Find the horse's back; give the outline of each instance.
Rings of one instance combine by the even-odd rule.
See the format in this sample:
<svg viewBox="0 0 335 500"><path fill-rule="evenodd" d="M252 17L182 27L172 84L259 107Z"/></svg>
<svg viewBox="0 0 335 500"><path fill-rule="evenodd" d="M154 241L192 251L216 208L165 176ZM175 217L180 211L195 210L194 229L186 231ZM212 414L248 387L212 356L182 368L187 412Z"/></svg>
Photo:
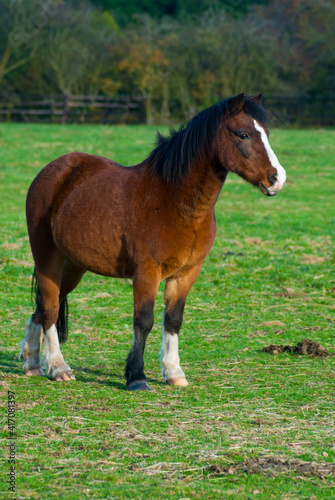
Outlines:
<svg viewBox="0 0 335 500"><path fill-rule="evenodd" d="M77 183L88 177L93 177L103 170L112 169L119 171L123 169L120 165L106 158L79 152L72 152L61 156L52 161L41 170L32 183L28 192L28 200L31 192L35 189L43 189L43 195L49 194L53 196L55 190L60 190L64 188L65 184L68 184L71 180Z"/></svg>
<svg viewBox="0 0 335 500"><path fill-rule="evenodd" d="M32 183L28 191L27 200L27 216L30 212L34 212L35 216L41 215L47 211L50 216L50 208L53 208L52 213L55 213L70 194L82 189L83 185L88 185L93 192L98 178L104 175L113 179L113 184L118 184L125 175L126 168L106 158L79 152L72 152L59 157L51 162L41 170Z"/></svg>

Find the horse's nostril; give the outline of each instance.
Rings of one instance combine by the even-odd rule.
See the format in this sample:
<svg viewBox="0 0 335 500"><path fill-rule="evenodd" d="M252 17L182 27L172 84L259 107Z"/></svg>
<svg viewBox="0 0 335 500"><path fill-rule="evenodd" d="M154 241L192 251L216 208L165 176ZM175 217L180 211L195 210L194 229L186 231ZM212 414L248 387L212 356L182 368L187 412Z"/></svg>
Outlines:
<svg viewBox="0 0 335 500"><path fill-rule="evenodd" d="M278 179L278 174L276 173L274 173L269 176L269 180L273 186L274 183L275 184Z"/></svg>

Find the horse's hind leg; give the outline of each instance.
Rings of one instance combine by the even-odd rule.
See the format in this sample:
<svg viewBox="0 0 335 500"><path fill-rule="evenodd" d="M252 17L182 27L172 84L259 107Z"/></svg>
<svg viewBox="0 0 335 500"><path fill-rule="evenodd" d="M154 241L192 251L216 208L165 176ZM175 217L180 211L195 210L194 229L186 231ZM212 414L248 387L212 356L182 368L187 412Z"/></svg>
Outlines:
<svg viewBox="0 0 335 500"><path fill-rule="evenodd" d="M27 332L24 340L22 344L22 350L20 356L21 360L27 359L23 368L25 374L30 375L44 375L40 362L40 352L43 339L45 344L45 352L50 359L50 351L49 347L51 344L51 355L54 346L58 343L57 330L56 333L56 340L54 332L58 316L59 306L59 287L57 284L57 278L49 278L36 268L37 289L36 300L36 310L30 319L27 324ZM61 355L58 344L58 349L60 356L53 356L56 362L60 362ZM47 361L48 374L52 373L52 365ZM59 273L61 273L61 267Z"/></svg>
<svg viewBox="0 0 335 500"><path fill-rule="evenodd" d="M60 286L52 287L49 281L47 287L49 293L44 295L43 302L43 322L45 334L45 348L44 357L47 367L47 372L55 381L67 381L75 378L68 364L64 360L63 356L60 350L58 334L56 326L60 302L78 285L85 271L69 261L66 260L63 264Z"/></svg>
<svg viewBox="0 0 335 500"><path fill-rule="evenodd" d="M200 272L201 266L198 266L185 274L168 279L166 283L164 298L165 302L164 323L163 341L161 357L162 365L162 373L164 378L169 385L184 387L188 385L185 375L180 366L178 350L179 332L182 324L183 316L183 312L187 295Z"/></svg>
<svg viewBox="0 0 335 500"><path fill-rule="evenodd" d="M62 267L64 259L54 259L52 267L51 265L47 272L36 267L38 287L36 301L37 305L36 310L31 320L31 324L35 322L34 317L38 319L38 325L41 324L44 335L44 357L47 373L50 377L57 381L61 381L70 380L75 378L69 366L65 362L59 346L58 332L56 327L59 311L60 283L61 281Z"/></svg>
<svg viewBox="0 0 335 500"><path fill-rule="evenodd" d="M75 378L70 368L65 362L59 346L58 332L56 327L59 311L60 299L62 300L79 282L84 272L83 270L76 267L67 265L62 256L53 254L53 258L47 271L37 268L36 270L38 287L36 301L36 310L28 322L26 336L22 344L22 349L20 357L21 360L27 359L24 368L24 373L28 375L44 375L40 361L40 350L43 338L45 346L44 357L48 375L57 381L63 381L70 380Z"/></svg>
<svg viewBox="0 0 335 500"><path fill-rule="evenodd" d="M43 330L40 315L36 312L32 316L27 323L26 328L26 335L21 345L22 349L20 356L21 361L27 360L26 361L23 368L25 374L29 376L41 376L45 375L40 362L40 351L43 340Z"/></svg>

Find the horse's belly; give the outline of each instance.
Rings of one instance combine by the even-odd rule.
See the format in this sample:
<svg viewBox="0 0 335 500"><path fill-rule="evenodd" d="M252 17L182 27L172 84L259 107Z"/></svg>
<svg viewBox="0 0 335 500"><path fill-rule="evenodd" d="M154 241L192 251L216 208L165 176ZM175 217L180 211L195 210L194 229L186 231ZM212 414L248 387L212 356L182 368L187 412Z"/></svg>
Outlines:
<svg viewBox="0 0 335 500"><path fill-rule="evenodd" d="M134 268L133 262L126 248L124 235L121 228L116 224L109 223L107 231L106 223L93 216L85 218L71 214L64 219L65 212L61 217L53 221L52 227L54 240L59 249L73 262L87 270L100 275L124 278L133 276Z"/></svg>

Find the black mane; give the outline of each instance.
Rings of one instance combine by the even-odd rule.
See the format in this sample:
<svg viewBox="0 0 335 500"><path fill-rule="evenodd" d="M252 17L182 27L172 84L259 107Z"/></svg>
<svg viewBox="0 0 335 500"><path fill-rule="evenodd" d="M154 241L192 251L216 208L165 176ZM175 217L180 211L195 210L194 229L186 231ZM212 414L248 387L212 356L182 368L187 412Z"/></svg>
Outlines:
<svg viewBox="0 0 335 500"><path fill-rule="evenodd" d="M212 158L213 154L213 150L212 145L218 134L221 121L225 119L228 115L229 105L234 97L221 101L202 111L195 116L187 123L183 125L177 130L171 128L169 136L165 137L159 132L157 132L156 141L157 147L149 154L148 159L151 165L153 175L158 176L167 184L178 184L187 172L191 164L196 158L200 158L206 155ZM260 105L253 100L246 97L244 101L244 112L251 115L255 120L265 125L268 120L269 113Z"/></svg>

